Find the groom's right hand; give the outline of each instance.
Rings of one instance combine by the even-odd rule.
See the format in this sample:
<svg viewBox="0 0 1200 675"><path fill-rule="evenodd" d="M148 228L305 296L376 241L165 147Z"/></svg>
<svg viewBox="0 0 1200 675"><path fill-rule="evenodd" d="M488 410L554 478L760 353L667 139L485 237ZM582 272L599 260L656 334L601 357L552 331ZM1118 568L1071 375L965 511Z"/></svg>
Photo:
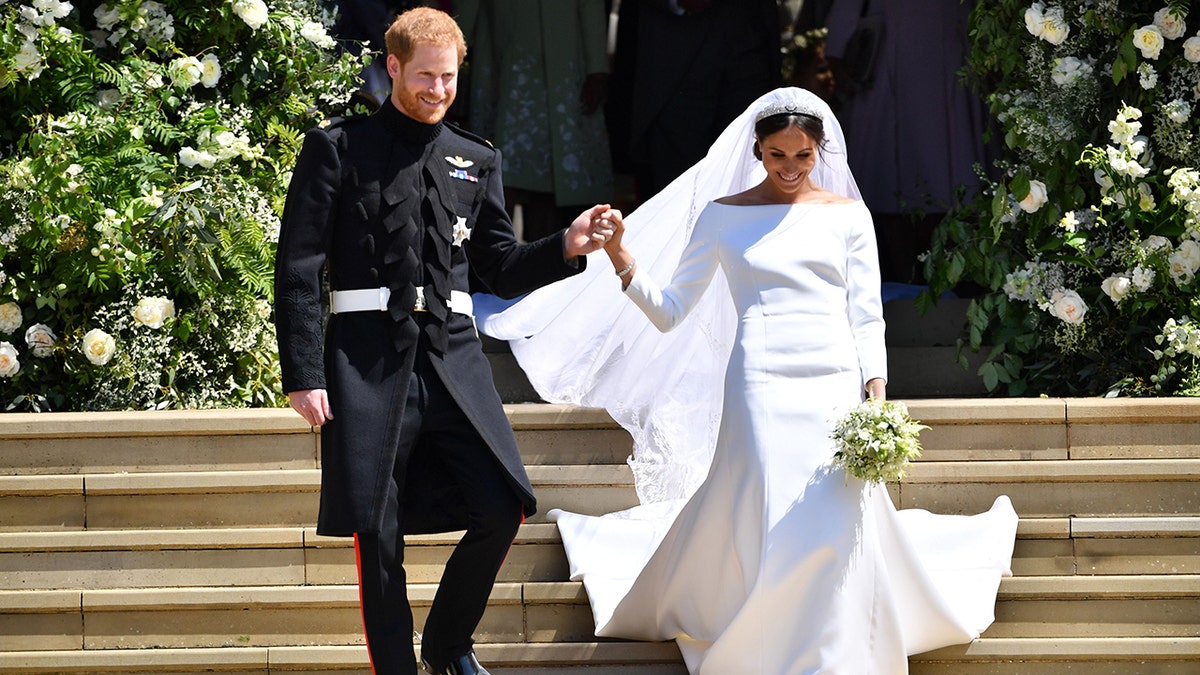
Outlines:
<svg viewBox="0 0 1200 675"><path fill-rule="evenodd" d="M326 389L310 389L290 392L288 396L291 407L299 413L310 425L320 427L333 418L333 417Z"/></svg>

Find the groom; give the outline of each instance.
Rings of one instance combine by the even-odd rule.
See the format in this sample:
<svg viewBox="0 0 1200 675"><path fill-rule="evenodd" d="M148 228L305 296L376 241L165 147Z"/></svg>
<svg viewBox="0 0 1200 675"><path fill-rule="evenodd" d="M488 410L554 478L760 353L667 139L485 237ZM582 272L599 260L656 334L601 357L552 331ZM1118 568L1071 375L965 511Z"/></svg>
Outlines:
<svg viewBox="0 0 1200 675"><path fill-rule="evenodd" d="M603 205L582 213L566 230L528 244L517 243L503 204L499 150L442 121L455 97L459 68L467 51L463 35L450 15L419 7L401 14L387 31L387 70L392 80L391 96L374 115L333 121L309 132L297 161L284 210L276 263L276 319L284 388L294 409L321 431L322 481L318 533L355 538L366 638L375 674L415 675L414 628L403 568L405 534L467 530L448 561L424 626L422 665L433 675L487 674L474 656L472 634L482 616L497 573L523 518L535 512L535 499L473 323L469 284L475 276L497 295L511 298L583 270L585 254L601 248L609 231ZM330 288L326 329L321 290L326 279Z"/></svg>

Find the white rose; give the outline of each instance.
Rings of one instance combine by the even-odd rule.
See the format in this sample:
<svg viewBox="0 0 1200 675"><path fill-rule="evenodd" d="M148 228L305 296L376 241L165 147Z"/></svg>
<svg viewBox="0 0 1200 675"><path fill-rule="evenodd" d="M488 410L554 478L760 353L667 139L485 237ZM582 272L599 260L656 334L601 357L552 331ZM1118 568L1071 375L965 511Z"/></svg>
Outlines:
<svg viewBox="0 0 1200 675"><path fill-rule="evenodd" d="M1190 38L1183 42L1182 46L1183 50L1183 54L1186 60L1192 63L1200 63L1200 34Z"/></svg>
<svg viewBox="0 0 1200 675"><path fill-rule="evenodd" d="M0 377L10 378L16 374L20 369L17 351L11 343L5 341L0 343Z"/></svg>
<svg viewBox="0 0 1200 675"><path fill-rule="evenodd" d="M1029 180L1029 194L1019 202L1019 207L1027 213L1034 213L1047 203L1048 199L1045 184L1040 181L1034 180Z"/></svg>
<svg viewBox="0 0 1200 675"><path fill-rule="evenodd" d="M175 317L174 302L164 297L147 297L140 300L132 313L136 322L150 328L161 328L166 320Z"/></svg>
<svg viewBox="0 0 1200 675"><path fill-rule="evenodd" d="M10 334L17 330L23 323L22 311L18 305L14 302L8 302L0 306L0 332Z"/></svg>
<svg viewBox="0 0 1200 675"><path fill-rule="evenodd" d="M1045 11L1043 18L1043 23L1040 37L1050 43L1057 46L1063 43L1070 33L1070 29L1064 17L1062 8L1057 7L1053 7Z"/></svg>
<svg viewBox="0 0 1200 675"><path fill-rule="evenodd" d="M45 358L51 356L54 347L57 341L57 337L47 325L39 323L33 325L28 328L25 334L25 341L27 346L35 357L40 358Z"/></svg>
<svg viewBox="0 0 1200 675"><path fill-rule="evenodd" d="M1116 275L1106 278L1101 284L1101 290L1113 301L1114 305L1119 305L1122 300L1128 295L1132 285L1131 279L1125 276Z"/></svg>
<svg viewBox="0 0 1200 675"><path fill-rule="evenodd" d="M211 88L215 86L219 80L222 73L218 58L215 54L208 52L200 62L201 72L200 83L207 88Z"/></svg>
<svg viewBox="0 0 1200 675"><path fill-rule="evenodd" d="M174 86L193 87L201 81L204 71L200 61L194 57L179 57L168 66L168 73Z"/></svg>
<svg viewBox="0 0 1200 675"><path fill-rule="evenodd" d="M1200 266L1200 244L1191 239L1180 243L1180 247L1168 256L1168 268L1170 275L1177 285L1183 285L1191 282Z"/></svg>
<svg viewBox="0 0 1200 675"><path fill-rule="evenodd" d="M1077 292L1072 290L1058 289L1051 294L1049 311L1052 315L1069 324L1081 324L1087 311L1087 306Z"/></svg>
<svg viewBox="0 0 1200 675"><path fill-rule="evenodd" d="M92 329L83 336L82 347L84 353L88 360L95 365L102 366L107 364L112 358L115 352L115 339L101 329Z"/></svg>
<svg viewBox="0 0 1200 675"><path fill-rule="evenodd" d="M1151 59L1153 60L1158 58L1165 43L1163 36L1158 27L1154 25L1149 25L1136 29L1134 32L1133 40L1134 46L1140 50L1143 58Z"/></svg>
<svg viewBox="0 0 1200 675"><path fill-rule="evenodd" d="M306 21L300 30L300 35L310 42L319 47L327 49L335 46L335 42L327 33L324 26L318 22L312 21Z"/></svg>
<svg viewBox="0 0 1200 675"><path fill-rule="evenodd" d="M269 19L267 5L261 0L233 0L232 8L234 13L246 23L251 29L256 30L266 23Z"/></svg>
<svg viewBox="0 0 1200 675"><path fill-rule="evenodd" d="M1186 25L1183 16L1178 16L1169 10L1171 8L1164 7L1156 12L1154 16L1154 24L1160 31L1163 37L1167 39L1179 39L1186 31Z"/></svg>
<svg viewBox="0 0 1200 675"><path fill-rule="evenodd" d="M1041 38L1044 31L1044 6L1040 3L1035 2L1026 11L1024 15L1025 24L1028 32L1035 37Z"/></svg>

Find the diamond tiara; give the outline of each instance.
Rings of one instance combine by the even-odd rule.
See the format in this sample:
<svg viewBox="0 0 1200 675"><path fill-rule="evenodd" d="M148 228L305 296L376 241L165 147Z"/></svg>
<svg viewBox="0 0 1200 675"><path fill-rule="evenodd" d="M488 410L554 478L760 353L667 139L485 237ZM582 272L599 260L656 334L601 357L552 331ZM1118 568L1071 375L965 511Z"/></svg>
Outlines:
<svg viewBox="0 0 1200 675"><path fill-rule="evenodd" d="M756 123L767 117L780 114L804 114L814 117L823 122L823 115L821 111L815 107L802 102L773 102L758 112L755 117L755 123Z"/></svg>

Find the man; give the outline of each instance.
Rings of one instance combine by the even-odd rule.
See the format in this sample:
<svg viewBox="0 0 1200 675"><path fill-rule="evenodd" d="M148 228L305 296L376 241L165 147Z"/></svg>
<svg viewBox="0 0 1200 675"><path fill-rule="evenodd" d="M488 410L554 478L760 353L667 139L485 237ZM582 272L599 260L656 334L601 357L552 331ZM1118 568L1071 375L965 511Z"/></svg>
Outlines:
<svg viewBox="0 0 1200 675"><path fill-rule="evenodd" d="M374 115L336 121L308 133L289 188L276 261L276 316L284 387L294 408L313 425L322 426L322 486L318 533L355 537L368 648L375 673L416 675L412 616L406 596L403 534L467 530L448 562L424 627L421 662L432 674L486 673L473 654L471 636L483 613L498 570L524 516L532 514L537 506L471 318L469 286L474 276L498 295L512 297L582 270L585 254L601 247L609 231L605 205L584 212L564 231L528 244L517 243L503 205L499 152L442 121L455 96L458 72L467 49L462 34L452 18L436 9L417 8L400 15L387 31L387 69L393 81L391 96ZM322 273L331 287L328 327L322 340Z"/></svg>

